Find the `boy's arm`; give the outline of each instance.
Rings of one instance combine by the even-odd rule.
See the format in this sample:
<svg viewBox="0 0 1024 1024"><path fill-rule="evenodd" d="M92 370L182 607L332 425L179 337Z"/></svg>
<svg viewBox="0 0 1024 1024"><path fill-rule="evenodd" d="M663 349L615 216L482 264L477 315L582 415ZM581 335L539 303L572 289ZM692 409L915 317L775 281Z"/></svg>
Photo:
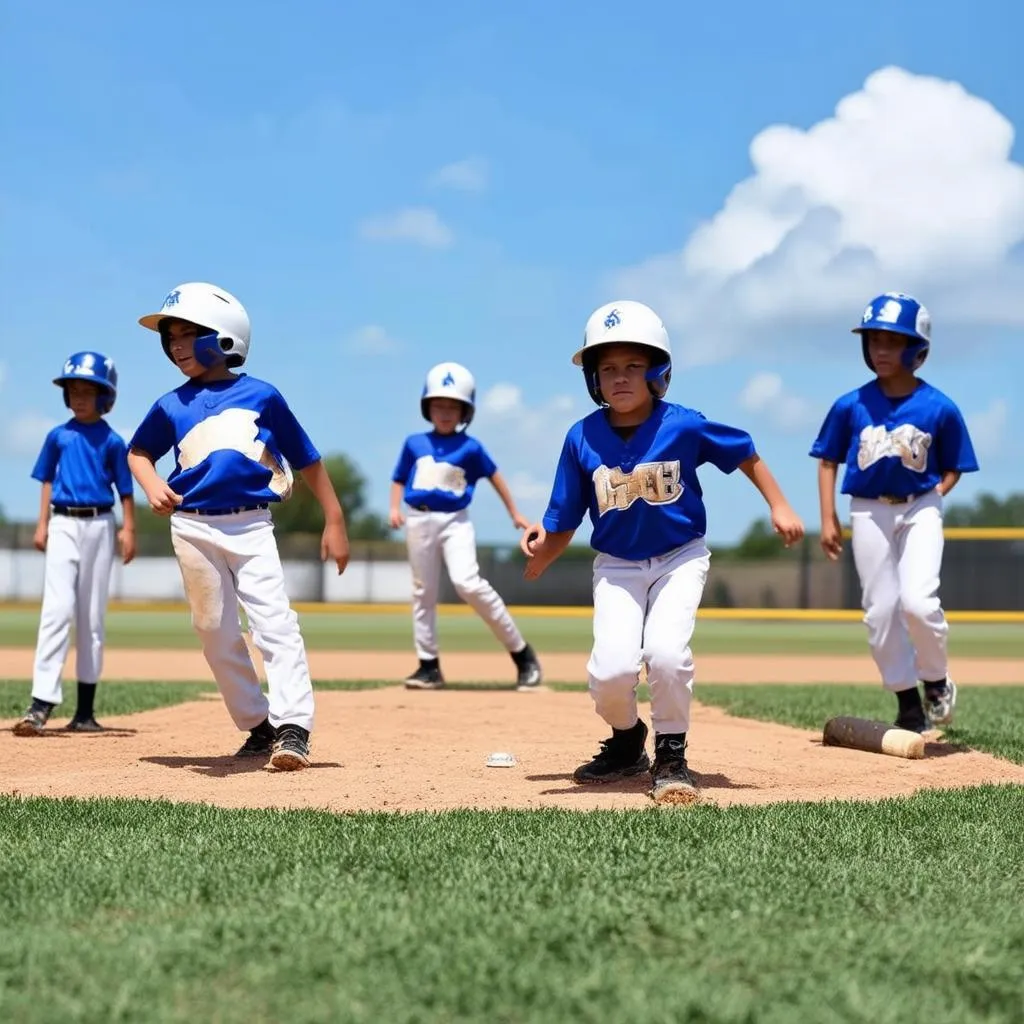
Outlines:
<svg viewBox="0 0 1024 1024"><path fill-rule="evenodd" d="M548 533L540 523L526 526L526 531L520 541L520 548L529 560L523 575L528 579L536 579L565 551L574 536L575 530L570 530Z"/></svg>
<svg viewBox="0 0 1024 1024"><path fill-rule="evenodd" d="M389 524L392 529L399 529L404 523L404 517L401 511L401 503L404 492L404 484L396 481L392 481L389 494Z"/></svg>
<svg viewBox="0 0 1024 1024"><path fill-rule="evenodd" d="M947 471L943 473L942 478L936 489L941 497L945 497L956 485L959 481L962 475L961 471Z"/></svg>
<svg viewBox="0 0 1024 1024"><path fill-rule="evenodd" d="M127 461L132 474L142 488L153 511L159 515L170 515L183 500L182 496L176 493L157 473L153 459L148 453L133 446L128 452Z"/></svg>
<svg viewBox="0 0 1024 1024"><path fill-rule="evenodd" d="M500 471L495 470L489 479L506 508L515 526L519 529L527 529L530 525L528 520L519 513L507 484Z"/></svg>
<svg viewBox="0 0 1024 1024"><path fill-rule="evenodd" d="M340 576L344 571L350 558L350 549L344 513L329 476L321 460L317 460L299 471L304 481L316 498L324 512L325 524L321 542L321 557L322 561L334 560Z"/></svg>
<svg viewBox="0 0 1024 1024"><path fill-rule="evenodd" d="M39 516L33 540L34 546L38 551L45 551L48 538L48 526L52 493L52 482L48 481L42 483L40 503Z"/></svg>
<svg viewBox="0 0 1024 1024"><path fill-rule="evenodd" d="M802 538L804 531L803 524L789 504L774 477L762 459L755 454L741 463L739 467L759 491L769 507L773 529L782 536L785 546L788 547Z"/></svg>
<svg viewBox="0 0 1024 1024"><path fill-rule="evenodd" d="M835 505L835 490L838 467L836 462L826 459L820 459L818 471L818 484L821 525L820 544L827 557L833 561L837 560L842 551L842 532Z"/></svg>
<svg viewBox="0 0 1024 1024"><path fill-rule="evenodd" d="M136 554L135 513L135 503L133 495L124 495L121 499L122 505L123 523L118 535L123 564L127 565L133 560Z"/></svg>

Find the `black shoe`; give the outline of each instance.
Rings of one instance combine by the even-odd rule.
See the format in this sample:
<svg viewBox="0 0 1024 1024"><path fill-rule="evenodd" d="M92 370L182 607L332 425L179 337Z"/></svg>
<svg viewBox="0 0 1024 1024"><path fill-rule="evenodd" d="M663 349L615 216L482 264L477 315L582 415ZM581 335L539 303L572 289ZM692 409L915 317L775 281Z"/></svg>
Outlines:
<svg viewBox="0 0 1024 1024"><path fill-rule="evenodd" d="M650 795L655 802L671 804L690 804L699 800L699 791L694 778L688 767L685 755L686 741L668 737L658 737L655 746L655 760L651 771L653 783Z"/></svg>
<svg viewBox="0 0 1024 1024"><path fill-rule="evenodd" d="M421 690L437 690L444 687L445 681L439 666L436 661L432 663L421 663L418 669L405 679L405 688Z"/></svg>
<svg viewBox="0 0 1024 1024"><path fill-rule="evenodd" d="M240 749L236 752L235 756L240 758L259 757L266 756L272 753L274 744L277 737L277 731L266 719L251 730L249 736Z"/></svg>
<svg viewBox="0 0 1024 1024"><path fill-rule="evenodd" d="M516 690L520 692L528 692L535 691L539 688L543 678L541 666L532 647L528 643L522 650L511 655L517 666L517 675Z"/></svg>
<svg viewBox="0 0 1024 1024"><path fill-rule="evenodd" d="M41 735L55 706L44 701L33 699L23 717L13 728L14 735L24 737Z"/></svg>
<svg viewBox="0 0 1024 1024"><path fill-rule="evenodd" d="M309 731L293 724L286 724L279 727L269 763L272 768L283 771L294 771L303 769L309 766Z"/></svg>
<svg viewBox="0 0 1024 1024"><path fill-rule="evenodd" d="M578 767L573 774L573 780L580 784L613 782L641 774L649 769L650 762L644 748L648 732L647 725L639 719L637 724L629 730L614 730L611 738L601 742L601 750L591 761Z"/></svg>
<svg viewBox="0 0 1024 1024"><path fill-rule="evenodd" d="M66 731L88 733L96 733L105 731L103 726L98 723L94 717L80 717L77 715L69 721L66 727Z"/></svg>

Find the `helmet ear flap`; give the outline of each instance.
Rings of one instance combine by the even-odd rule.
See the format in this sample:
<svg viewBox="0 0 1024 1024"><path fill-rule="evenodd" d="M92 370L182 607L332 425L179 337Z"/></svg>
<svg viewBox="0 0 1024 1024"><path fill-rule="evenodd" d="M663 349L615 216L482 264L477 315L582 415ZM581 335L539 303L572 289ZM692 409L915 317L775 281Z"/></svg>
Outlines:
<svg viewBox="0 0 1024 1024"><path fill-rule="evenodd" d="M582 358L582 368L588 392L593 401L599 406L603 407L607 405L601 392L598 375L598 358L596 350L584 351Z"/></svg>

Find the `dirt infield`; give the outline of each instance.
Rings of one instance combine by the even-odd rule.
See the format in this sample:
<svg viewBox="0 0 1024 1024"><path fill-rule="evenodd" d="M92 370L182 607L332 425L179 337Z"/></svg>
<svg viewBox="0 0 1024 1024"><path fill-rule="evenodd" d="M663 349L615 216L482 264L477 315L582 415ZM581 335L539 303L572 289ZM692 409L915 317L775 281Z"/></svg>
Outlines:
<svg viewBox="0 0 1024 1024"><path fill-rule="evenodd" d="M10 731L11 722L0 723L0 792L45 796L162 798L232 807L322 808L340 812L436 810L454 808L515 808L632 809L651 806L643 780L607 787L579 787L570 782L572 768L595 752L605 732L586 694L545 691L533 694L498 691L410 692L397 687L355 692L320 692L311 768L301 773L277 773L231 756L242 740L217 696L174 707L106 721L109 731L92 737L64 732L56 721L41 738L17 738ZM884 797L930 788L953 788L988 783L1024 783L1024 768L980 753L956 750L941 743L928 744L928 757L915 761L821 746L820 733L735 718L698 703L691 732L691 760L706 802L721 805ZM486 756L495 751L512 752L518 763L510 768L486 768Z"/></svg>
<svg viewBox="0 0 1024 1024"><path fill-rule="evenodd" d="M717 683L878 683L878 673L869 656L734 655L706 654L697 658L697 685ZM106 649L103 678L114 680L213 680L199 649L140 650L142 649ZM311 651L308 658L314 679L335 680L383 679L401 680L416 664L408 652L354 651ZM453 682L508 681L513 678L513 665L503 652L452 652L444 654L444 674ZM975 658L955 660L951 668L955 678L967 682L992 685L1024 685L1024 662L1018 659ZM544 653L543 661L546 680L553 682L585 682L586 654L574 653ZM24 648L0 648L0 678L31 678L34 651ZM70 655L64 677L74 679L74 658Z"/></svg>

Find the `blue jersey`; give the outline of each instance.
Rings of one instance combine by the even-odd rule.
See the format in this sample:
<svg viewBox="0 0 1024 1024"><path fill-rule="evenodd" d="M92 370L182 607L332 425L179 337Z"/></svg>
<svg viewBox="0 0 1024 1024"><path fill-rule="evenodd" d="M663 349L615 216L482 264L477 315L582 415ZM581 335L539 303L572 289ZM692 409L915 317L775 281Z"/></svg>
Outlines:
<svg viewBox="0 0 1024 1024"><path fill-rule="evenodd" d="M181 509L211 510L275 502L290 495L292 468L300 470L321 459L319 453L276 388L264 381L243 374L224 380L206 383L188 382L156 401L131 439L130 446L146 452L155 462L173 448L176 465L167 482L183 499Z"/></svg>
<svg viewBox="0 0 1024 1024"><path fill-rule="evenodd" d="M122 499L133 495L133 480L127 464L127 447L123 439L103 420L88 424L72 419L48 432L31 476L40 482L52 484L51 502L56 505L96 507L113 507L113 489Z"/></svg>
<svg viewBox="0 0 1024 1024"><path fill-rule="evenodd" d="M604 410L597 410L571 427L564 442L549 503L542 522L547 531L557 532L577 529L588 510L593 527L591 545L596 551L636 562L661 555L706 534L706 513L696 469L706 462L729 474L757 452L750 435L739 429L706 420L700 412L660 400L629 440L623 440L611 426Z"/></svg>
<svg viewBox="0 0 1024 1024"><path fill-rule="evenodd" d="M840 492L857 497L875 499L881 495L907 497L925 493L937 486L946 471L969 472L979 469L966 424L956 404L940 391L923 381L909 396L888 398L875 380L838 398L828 413L810 453L812 457L846 465Z"/></svg>
<svg viewBox="0 0 1024 1024"><path fill-rule="evenodd" d="M392 475L393 482L404 485L404 499L409 505L434 511L453 512L468 507L472 499L476 483L483 478L490 478L498 470L496 465L481 444L477 440L462 433L444 435L432 431L409 436L406 440Z"/></svg>

